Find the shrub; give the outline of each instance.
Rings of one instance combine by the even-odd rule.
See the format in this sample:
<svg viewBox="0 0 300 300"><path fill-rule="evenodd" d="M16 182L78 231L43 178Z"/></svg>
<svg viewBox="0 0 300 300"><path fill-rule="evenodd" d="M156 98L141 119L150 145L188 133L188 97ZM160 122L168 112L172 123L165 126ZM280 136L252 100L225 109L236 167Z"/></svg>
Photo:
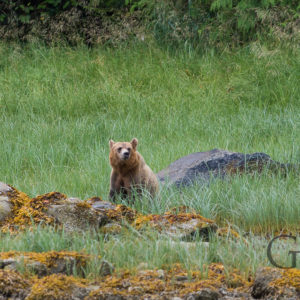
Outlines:
<svg viewBox="0 0 300 300"><path fill-rule="evenodd" d="M299 27L299 12L300 6L299 1L295 0L291 1L287 0L185 0L166 0L162 1L154 0L141 0L139 2L145 11L150 19L155 36L160 40L166 43L182 43L195 45L203 47L208 43L215 46L234 45L241 44L256 39L261 36L279 35L279 37L293 37Z"/></svg>
<svg viewBox="0 0 300 300"><path fill-rule="evenodd" d="M120 28L126 28L123 24L124 16L128 16L129 8L134 20L138 19L138 24L147 26L157 40L171 46L185 45L204 48L208 46L223 48L228 45L233 46L240 45L259 38L264 37L280 40L299 38L300 19L299 15L300 5L298 0L66 0L2 0L0 5L0 25L11 27L0 30L0 38L8 36L14 39L28 40L27 35L31 32L35 36L42 36L46 31L48 36L45 40L52 40L54 26L47 25L53 20L52 24L59 20L62 34L70 34L70 28L74 27L75 22L80 28L74 28L74 41L82 40L94 43L99 39L93 31L102 32L105 27L110 34L114 32L116 24L121 24ZM79 33L80 38L77 37L77 32L81 30L81 23L85 25L84 33ZM120 37L129 35L120 33ZM93 38L86 37L94 34ZM135 17L142 15L141 19ZM8 34L9 30L13 34Z"/></svg>
<svg viewBox="0 0 300 300"><path fill-rule="evenodd" d="M20 23L26 23L30 22L30 20L42 17L46 15L53 16L63 11L68 10L75 7L80 7L83 9L97 10L98 9L113 9L123 7L125 4L125 0L84 0L86 1L78 0L19 0L15 1L9 0L2 0L2 7L0 11L0 22L4 23L8 22L10 17L14 14Z"/></svg>

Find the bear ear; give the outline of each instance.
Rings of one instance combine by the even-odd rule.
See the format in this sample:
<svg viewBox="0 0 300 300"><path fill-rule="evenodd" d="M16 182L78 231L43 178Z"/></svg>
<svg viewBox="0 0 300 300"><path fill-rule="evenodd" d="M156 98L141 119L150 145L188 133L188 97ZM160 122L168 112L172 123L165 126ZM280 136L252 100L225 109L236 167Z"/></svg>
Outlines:
<svg viewBox="0 0 300 300"><path fill-rule="evenodd" d="M138 144L138 140L135 138L133 138L131 142L133 149L137 149L136 148Z"/></svg>
<svg viewBox="0 0 300 300"><path fill-rule="evenodd" d="M112 148L114 146L115 142L112 140L110 140L109 143L110 148Z"/></svg>

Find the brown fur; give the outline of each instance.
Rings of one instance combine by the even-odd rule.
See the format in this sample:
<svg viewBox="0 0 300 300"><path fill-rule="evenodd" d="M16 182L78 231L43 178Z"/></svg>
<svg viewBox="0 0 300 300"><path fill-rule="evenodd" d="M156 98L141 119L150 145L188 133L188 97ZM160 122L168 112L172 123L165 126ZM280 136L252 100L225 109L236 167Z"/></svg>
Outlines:
<svg viewBox="0 0 300 300"><path fill-rule="evenodd" d="M111 140L109 141L110 149L109 159L112 168L110 180L110 189L109 196L110 200L114 200L117 194L124 198L125 196L132 197L132 189L134 188L140 194L143 189L147 189L153 198L158 191L158 181L155 174L145 162L142 156L136 149L138 141L135 137L131 142L115 142Z"/></svg>

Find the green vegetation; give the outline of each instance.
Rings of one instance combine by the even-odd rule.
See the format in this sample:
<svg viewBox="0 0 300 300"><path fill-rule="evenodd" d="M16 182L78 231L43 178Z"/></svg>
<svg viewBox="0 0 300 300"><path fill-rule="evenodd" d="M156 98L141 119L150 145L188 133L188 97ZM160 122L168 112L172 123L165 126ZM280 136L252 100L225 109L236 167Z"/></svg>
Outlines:
<svg viewBox="0 0 300 300"><path fill-rule="evenodd" d="M154 0L71 0L67 1L57 0L40 0L36 1L22 0L13 1L5 0L1 2L0 17L0 38L8 40L14 40L30 41L38 39L51 44L64 40L71 44L77 44L81 42L88 44L114 43L125 40L131 40L141 35L151 35L159 42L169 46L182 46L200 49L213 47L220 49L242 45L258 39L271 41L277 43L287 43L299 41L299 14L300 8L299 1L293 0L266 0L262 1L254 0L166 0L162 1ZM127 29L133 25L134 30Z"/></svg>
<svg viewBox="0 0 300 300"><path fill-rule="evenodd" d="M212 53L202 56L180 53L173 55L154 46L138 46L113 50L101 48L90 50L84 47L78 49L64 48L51 48L31 46L24 48L1 45L0 52L1 75L0 79L1 147L2 157L1 174L2 180L12 184L32 196L55 190L84 198L97 194L106 198L109 180L108 139L128 140L136 136L139 140L139 150L156 173L178 158L193 152L218 148L244 152L265 152L275 160L283 162L299 162L299 131L300 59L299 52L286 50L270 50L255 43L248 48L232 53L224 53L219 56ZM266 178L271 181L280 179Z"/></svg>
<svg viewBox="0 0 300 300"><path fill-rule="evenodd" d="M247 153L265 152L275 160L282 162L300 163L300 107L299 103L300 53L296 47L274 49L256 42L239 50L217 54L212 50L201 56L195 52L167 51L153 43L146 46L141 43L113 49L101 47L90 49L84 46L76 48L66 47L47 47L32 44L24 46L0 44L0 150L1 158L0 179L33 196L55 190L84 199L96 195L106 200L108 192L110 168L108 160L108 139L129 140L136 136L139 140L139 150L156 173L180 157L195 152L218 148ZM279 175L259 174L238 176L223 182L217 180L209 186L194 186L181 191L163 189L159 198L152 202L136 201L135 208L144 213L162 213L175 206L186 205L196 210L205 217L215 219L221 224L229 224L242 233L247 232L262 232L263 236L247 235L247 241L215 238L207 249L200 239L188 250L184 244L175 245L164 237L164 245L157 246L159 236L152 232L145 234L144 238L132 231L105 240L104 236L98 234L70 235L47 228L39 228L12 236L3 233L0 240L0 250L38 251L59 250L82 250L105 257L118 268L133 268L145 260L152 268L179 262L186 266L200 266L215 261L221 261L227 266L240 268L247 274L254 271L259 265L268 265L265 250L267 243L265 233L274 234L283 229L294 231L299 230L300 198L299 176L291 174L284 178ZM94 265L88 265L86 272L92 277ZM286 248L282 247L282 255L287 259Z"/></svg>
<svg viewBox="0 0 300 300"><path fill-rule="evenodd" d="M242 271L246 279L250 274L254 274L258 267L265 266L272 266L268 260L266 250L269 240L263 237L249 235L243 238L217 237L213 237L209 243L203 242L200 238L196 238L193 243L184 242L172 239L154 232L144 232L142 236L134 231L124 231L118 236L111 236L106 239L103 235L94 233L76 234L67 234L63 232L58 232L51 228L34 227L29 230L14 236L7 234L1 234L0 247L1 251L17 251L34 252L59 251L63 250L83 252L95 256L84 269L86 277L95 277L99 274L100 260L105 259L113 263L117 272L121 270L128 269L134 272L143 264L147 263L147 268L171 268L174 264L179 263L188 270L192 270L199 269L205 272L208 265L215 262L219 262L223 263L227 270L237 269ZM277 241L272 248L273 253L276 253L276 261L282 265L289 266L291 262L288 251L292 249L299 249L300 245L299 239L296 245L288 240ZM296 268L300 268L300 264L298 259Z"/></svg>

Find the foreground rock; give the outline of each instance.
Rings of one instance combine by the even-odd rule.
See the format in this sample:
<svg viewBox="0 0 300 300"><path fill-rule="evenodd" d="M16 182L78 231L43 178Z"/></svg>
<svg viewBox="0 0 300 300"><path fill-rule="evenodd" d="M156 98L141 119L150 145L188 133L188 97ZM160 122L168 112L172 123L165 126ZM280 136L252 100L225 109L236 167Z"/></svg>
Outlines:
<svg viewBox="0 0 300 300"><path fill-rule="evenodd" d="M228 231L218 227L214 221L203 217L195 211L184 206L172 209L172 210L161 215L153 215L155 214L144 215L124 205L117 205L104 201L98 197L91 198L84 201L77 198L68 198L67 195L57 192L51 192L32 198L14 188L3 183L0 183L2 193L0 197L5 197L2 204L3 212L0 221L0 230L3 232L17 232L35 224L51 225L57 228L63 228L67 232L83 233L90 230L98 231L106 235L118 234L132 226L139 231L143 231L145 227L150 227L168 237L186 241L190 241L199 236L207 241L210 233L215 232L219 235L228 235ZM234 234L237 238L239 234Z"/></svg>
<svg viewBox="0 0 300 300"><path fill-rule="evenodd" d="M266 154L262 153L246 154L215 149L207 152L197 152L181 158L172 163L165 169L156 174L162 184L168 184L177 186L177 187L190 185L194 182L207 183L212 179L218 177L223 178L229 175L240 173L262 172L265 169L275 172L280 172L285 173L290 170L297 170L299 167L289 164L284 164L274 161Z"/></svg>
<svg viewBox="0 0 300 300"><path fill-rule="evenodd" d="M64 194L57 192L51 192L31 198L24 193L19 191L13 187L0 182L0 226L2 232L15 232L24 229L30 225L39 224L58 226L63 226L67 232L83 232L89 230L97 230L110 221L108 212L117 210L116 206L108 202L102 201L98 198L94 201L85 201L75 198L69 198Z"/></svg>
<svg viewBox="0 0 300 300"><path fill-rule="evenodd" d="M30 282L26 277L22 275L17 272L11 271L0 270L0 299L13 299L11 300L18 299L25 299L29 292L31 283Z"/></svg>
<svg viewBox="0 0 300 300"><path fill-rule="evenodd" d="M38 278L28 273L23 275L15 271L7 270L0 270L0 299L24 299L28 300L49 299L53 300L74 299L83 299L87 300L100 299L171 299L175 300L184 299L204 299L208 300L225 299L223 295L241 295L250 288L251 282L244 280L241 275L237 273L233 275L236 280L234 285L227 283L224 267L220 264L211 264L207 270L207 277L203 278L203 274L199 271L192 271L189 276L186 270L179 265L167 270L150 270L148 269L140 271L136 274L132 274L128 271L120 272L116 275L109 273L105 277L97 278L92 280L77 278L63 274L56 274L48 275Z"/></svg>
<svg viewBox="0 0 300 300"><path fill-rule="evenodd" d="M28 300L41 300L45 299L58 300L63 300L67 299L74 300L83 300L92 290L89 286L85 285L83 280L78 279L71 276L67 276L62 274L54 274L40 279L35 281L31 287L30 291L25 299Z"/></svg>
<svg viewBox="0 0 300 300"><path fill-rule="evenodd" d="M252 296L256 299L291 299L300 299L300 269L278 269L266 267L258 270L256 274L254 283L252 289Z"/></svg>
<svg viewBox="0 0 300 300"><path fill-rule="evenodd" d="M286 299L295 300L300 299L300 270L294 269L284 270L266 267L258 270L253 281L250 277L246 280L238 270L226 270L222 264L213 263L201 270L186 270L179 263L165 269L151 270L146 263L132 272L126 270L115 272L112 264L100 258L73 252L52 252L38 253L1 252L0 257L0 299L24 299L28 300L47 299L59 300L68 299L83 299L87 300L100 299L121 299L125 300L140 299L200 300L259 299ZM99 276L90 280L79 277L75 278L68 273L66 265L71 262L65 263L72 257L72 268L83 269L89 266L85 265L90 259L93 264L97 263L101 266ZM12 268L8 268L14 263L19 263L22 255L24 275ZM48 271L39 274L30 268L34 265L44 265L43 269ZM76 275L85 276L85 271ZM63 264L60 259L65 260Z"/></svg>
<svg viewBox="0 0 300 300"><path fill-rule="evenodd" d="M24 269L37 275L40 277L42 277L53 274L63 274L70 275L76 269L79 274L86 265L91 258L91 256L75 252L63 251L60 252L54 251L38 253L34 252L21 252L12 251L8 252L0 252L0 269L7 270L11 270L15 271L19 269Z"/></svg>

